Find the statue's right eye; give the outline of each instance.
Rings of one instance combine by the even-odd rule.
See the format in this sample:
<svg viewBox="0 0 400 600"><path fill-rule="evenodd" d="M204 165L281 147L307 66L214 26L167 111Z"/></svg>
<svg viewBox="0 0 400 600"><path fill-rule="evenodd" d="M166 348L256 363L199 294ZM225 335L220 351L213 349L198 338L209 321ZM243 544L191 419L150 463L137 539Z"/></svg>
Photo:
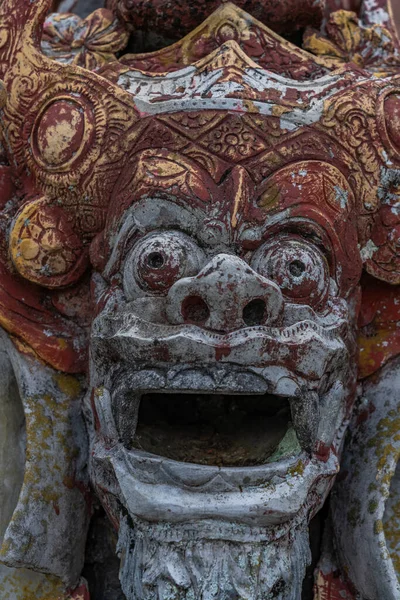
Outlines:
<svg viewBox="0 0 400 600"><path fill-rule="evenodd" d="M169 232L158 232L149 234L138 241L126 259L124 271L124 289L128 298L136 296L139 288L144 291L152 294L165 295L173 284L181 278L196 275L204 263L204 254L200 247L187 235L176 231Z"/></svg>

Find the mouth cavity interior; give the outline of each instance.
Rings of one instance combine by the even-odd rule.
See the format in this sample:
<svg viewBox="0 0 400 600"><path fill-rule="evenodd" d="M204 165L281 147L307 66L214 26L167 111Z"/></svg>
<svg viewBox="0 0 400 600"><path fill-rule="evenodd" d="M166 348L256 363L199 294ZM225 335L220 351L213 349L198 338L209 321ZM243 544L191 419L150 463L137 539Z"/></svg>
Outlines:
<svg viewBox="0 0 400 600"><path fill-rule="evenodd" d="M297 439L291 424L290 407L288 399L270 394L260 395L232 395L184 393L149 393L141 396L137 428L131 446L173 460L204 465L230 467L261 465L282 457L287 450L286 446L298 447Z"/></svg>

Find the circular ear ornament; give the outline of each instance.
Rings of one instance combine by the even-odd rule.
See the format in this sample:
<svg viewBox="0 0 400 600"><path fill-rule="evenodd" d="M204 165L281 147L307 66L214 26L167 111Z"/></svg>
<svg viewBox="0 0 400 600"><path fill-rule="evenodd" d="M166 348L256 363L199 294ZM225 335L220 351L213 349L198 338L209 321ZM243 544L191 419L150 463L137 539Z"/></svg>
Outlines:
<svg viewBox="0 0 400 600"><path fill-rule="evenodd" d="M32 134L32 154L39 167L50 172L67 171L71 169L75 163L79 161L82 155L87 153L94 136L94 119L93 110L80 98L74 99L66 95L53 99L45 103L36 118Z"/></svg>
<svg viewBox="0 0 400 600"><path fill-rule="evenodd" d="M23 206L16 218L10 236L10 251L13 262L18 272L25 278L42 286L52 288L63 287L75 283L86 270L88 263L88 255L80 238L73 230L72 226L62 208L50 205L41 197Z"/></svg>
<svg viewBox="0 0 400 600"><path fill-rule="evenodd" d="M66 79L44 88L39 96L35 96L25 114L22 136L25 159L30 169L42 183L58 188L76 181L94 165L100 154L107 128L107 112L104 103L100 101L101 89L93 88L89 80L81 83Z"/></svg>

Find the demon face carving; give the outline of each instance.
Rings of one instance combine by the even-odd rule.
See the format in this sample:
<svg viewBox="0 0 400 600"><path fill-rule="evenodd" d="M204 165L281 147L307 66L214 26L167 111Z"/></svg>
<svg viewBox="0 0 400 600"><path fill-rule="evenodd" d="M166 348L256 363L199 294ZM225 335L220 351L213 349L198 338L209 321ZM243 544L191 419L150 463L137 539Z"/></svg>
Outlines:
<svg viewBox="0 0 400 600"><path fill-rule="evenodd" d="M38 571L43 600L50 585L57 600L87 598L84 584L79 584L92 497L87 476L118 534L122 588L128 600L298 600L310 554L307 525L325 502L341 466L345 432L353 414L343 471L331 499L338 556L325 548L316 591L318 600L331 600L344 590L332 587L333 573L342 570L365 596L378 600L382 579L395 600L395 536L386 534L391 545L383 558L384 527L396 517L396 496L389 501L386 520L367 516L383 512L398 458L398 436L390 424L393 398L386 404L380 400L398 376L389 363L379 383L369 380L356 400L357 376L369 377L400 352L395 318L400 270L400 228L399 48L391 17L382 10L379 27L365 5L362 23L355 14L340 10L331 16L325 33L307 30L302 51L233 5L225 4L182 41L156 52L116 57L128 38L133 14L126 1L108 1L109 9L97 11L83 23L71 16L46 18L48 0L3 0L0 9L1 140L0 153L0 367L4 382L0 409L20 439L11 448L15 468L0 459L0 472L13 483L1 513L0 592L20 593L28 579L32 597ZM356 544L360 530L365 537L376 535L372 561ZM272 23L290 22L286 1ZM361 451L370 472L352 466ZM0 444L0 458L5 456L8 434ZM388 432L389 448L382 444L381 430ZM375 565L366 580L363 565ZM372 488L383 472L381 489Z"/></svg>
<svg viewBox="0 0 400 600"><path fill-rule="evenodd" d="M214 585L218 587L218 598L266 597L297 598L308 557L306 523L323 503L337 470L345 422L352 404L355 381L355 325L359 263L355 231L347 220L353 201L350 188L335 169L318 161L300 162L281 169L257 187L243 168L237 166L226 172L219 185L184 157L174 154L172 171L170 154L154 151L139 154L135 168L120 180L113 206L123 207L102 279L98 278L98 313L93 324L91 341L93 405L97 421L91 471L98 492L115 522L122 520L123 580L128 598L151 598L156 588L161 598L168 587L178 598L208 598ZM225 577L225 561L232 561L235 569ZM240 585L234 573L241 569Z"/></svg>

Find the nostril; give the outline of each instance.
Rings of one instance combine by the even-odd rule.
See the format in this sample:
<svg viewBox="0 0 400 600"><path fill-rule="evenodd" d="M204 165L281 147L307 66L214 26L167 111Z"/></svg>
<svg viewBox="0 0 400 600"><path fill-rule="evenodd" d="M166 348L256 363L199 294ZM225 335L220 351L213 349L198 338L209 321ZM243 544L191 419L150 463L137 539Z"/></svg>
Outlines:
<svg viewBox="0 0 400 600"><path fill-rule="evenodd" d="M152 252L148 255L147 260L148 266L153 269L161 269L164 264L164 256L159 252Z"/></svg>
<svg viewBox="0 0 400 600"><path fill-rule="evenodd" d="M182 302L181 311L183 317L185 321L189 322L198 323L202 323L207 320L210 314L209 308L203 299L199 296L189 296Z"/></svg>
<svg viewBox="0 0 400 600"><path fill-rule="evenodd" d="M304 272L306 268L305 264L302 261L298 260L293 260L289 265L289 270L291 274L295 277L300 277Z"/></svg>
<svg viewBox="0 0 400 600"><path fill-rule="evenodd" d="M243 312L243 320L247 326L259 325L263 323L265 319L266 311L266 305L264 300L260 299L256 299L251 301L244 307Z"/></svg>

